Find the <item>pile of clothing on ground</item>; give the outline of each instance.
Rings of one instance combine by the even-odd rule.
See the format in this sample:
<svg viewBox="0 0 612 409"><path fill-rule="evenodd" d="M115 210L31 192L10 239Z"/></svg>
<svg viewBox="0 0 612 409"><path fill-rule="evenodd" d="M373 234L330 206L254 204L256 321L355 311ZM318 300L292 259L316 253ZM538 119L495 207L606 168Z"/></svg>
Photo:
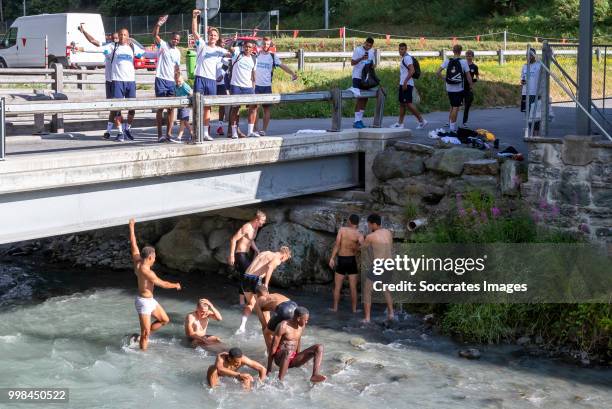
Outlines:
<svg viewBox="0 0 612 409"><path fill-rule="evenodd" d="M499 141L493 133L485 129L480 128L473 130L469 128L462 127L455 132L442 128L436 129L429 132L428 136L433 139L439 139L442 143L457 145L465 144L477 149L499 150ZM509 146L504 149L497 152L497 156L501 158L509 158L522 161L524 156L513 147Z"/></svg>

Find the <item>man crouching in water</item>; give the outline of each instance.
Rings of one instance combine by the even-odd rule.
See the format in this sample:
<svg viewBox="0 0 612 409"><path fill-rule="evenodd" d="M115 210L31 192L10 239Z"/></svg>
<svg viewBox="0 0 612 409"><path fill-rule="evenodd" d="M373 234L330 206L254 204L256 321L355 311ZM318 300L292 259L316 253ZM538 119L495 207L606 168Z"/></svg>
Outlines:
<svg viewBox="0 0 612 409"><path fill-rule="evenodd" d="M157 330L169 322L169 318L162 306L153 298L153 291L155 286L161 287L167 289L172 289L181 290L181 283L172 283L160 279L151 268L155 261L156 256L155 249L150 246L144 246L141 253L138 247L134 229L135 223L135 219L130 219L129 223L131 250L131 254L135 272L138 282L138 289L139 293L135 301L135 307L138 313L141 332L139 339L140 349L145 350L147 349L150 333ZM155 318L155 322L151 323L151 315Z"/></svg>
<svg viewBox="0 0 612 409"><path fill-rule="evenodd" d="M250 390L254 380L252 376L245 372L240 372L237 370L243 366L247 366L259 372L259 380L262 381L266 378L266 370L261 364L246 357L239 348L232 348L227 352L218 353L215 363L208 368L207 375L207 382L212 389L218 385L221 377L232 377L237 379L242 383L244 390Z"/></svg>
<svg viewBox="0 0 612 409"><path fill-rule="evenodd" d="M297 308L297 304L282 294L276 293L269 293L268 287L262 284L256 287L256 297L255 310L262 326L262 330L267 349L269 350L276 327L281 321L291 319L293 316L295 308Z"/></svg>
<svg viewBox="0 0 612 409"><path fill-rule="evenodd" d="M268 351L268 361L267 372L271 373L273 361L279 366L279 380L283 380L288 368L300 367L310 360L314 358L313 369L312 375L309 381L316 383L324 381L327 378L319 372L323 356L324 347L320 344L315 344L300 353L300 344L303 331L309 319L309 311L304 307L297 307L291 320L282 321L276 328L273 338L271 347Z"/></svg>
<svg viewBox="0 0 612 409"><path fill-rule="evenodd" d="M206 334L209 318L218 321L222 321L222 316L209 300L203 298L198 301L196 310L188 314L185 319L185 333L188 339L190 340L193 347L201 346L204 347L209 346L212 344L217 344L221 342L218 337Z"/></svg>

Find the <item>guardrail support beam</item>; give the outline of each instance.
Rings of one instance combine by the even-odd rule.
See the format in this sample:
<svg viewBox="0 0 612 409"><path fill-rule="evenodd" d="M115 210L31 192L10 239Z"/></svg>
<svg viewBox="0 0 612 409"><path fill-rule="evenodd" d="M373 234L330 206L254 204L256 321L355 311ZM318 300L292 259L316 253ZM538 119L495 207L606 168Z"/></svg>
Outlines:
<svg viewBox="0 0 612 409"><path fill-rule="evenodd" d="M53 78L54 82L53 85L53 90L56 94L63 93L64 89L63 66L59 63L55 63L51 66L54 70ZM57 113L53 114L51 122L50 131L54 133L64 133L63 113Z"/></svg>
<svg viewBox="0 0 612 409"><path fill-rule="evenodd" d="M342 107L343 103L342 98L342 91L338 88L332 88L331 91L332 118L332 125L330 131L334 132L338 132L342 130Z"/></svg>
<svg viewBox="0 0 612 409"><path fill-rule="evenodd" d="M383 120L384 115L385 93L383 87L379 87L377 91L376 98L376 102L375 113L373 121L373 128L381 128Z"/></svg>
<svg viewBox="0 0 612 409"><path fill-rule="evenodd" d="M6 133L5 110L5 99L3 96L0 100L0 161L5 160L5 138Z"/></svg>
<svg viewBox="0 0 612 409"><path fill-rule="evenodd" d="M203 142L204 123L203 122L203 113L202 94L198 92L193 94L192 104L193 108L193 128L195 135L192 135L194 142L199 144Z"/></svg>
<svg viewBox="0 0 612 409"><path fill-rule="evenodd" d="M304 51L303 49L299 49L297 52L298 66L298 70L300 71L304 71L305 65Z"/></svg>

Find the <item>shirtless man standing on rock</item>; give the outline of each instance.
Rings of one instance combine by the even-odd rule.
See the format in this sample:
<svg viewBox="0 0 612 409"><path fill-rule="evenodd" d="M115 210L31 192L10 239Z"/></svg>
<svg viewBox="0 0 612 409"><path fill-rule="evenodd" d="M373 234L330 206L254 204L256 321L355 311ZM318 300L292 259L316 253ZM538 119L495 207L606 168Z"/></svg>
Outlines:
<svg viewBox="0 0 612 409"><path fill-rule="evenodd" d="M301 339L305 327L309 319L309 311L304 307L297 307L291 320L282 321L276 328L273 338L271 347L268 350L268 361L267 372L271 373L273 362L279 366L279 380L282 381L287 372L288 368L300 367L309 361L314 358L312 375L309 381L316 383L324 381L327 378L319 372L323 356L324 347L320 344L316 344L300 352Z"/></svg>
<svg viewBox="0 0 612 409"><path fill-rule="evenodd" d="M145 350L147 349L150 333L157 330L169 322L169 318L162 306L153 298L153 291L155 286L167 289L172 289L181 290L181 283L172 283L160 279L151 268L155 261L156 256L155 249L150 246L144 246L141 252L138 247L134 229L135 223L135 219L130 219L129 223L131 250L131 254L135 272L138 282L138 295L135 301L135 307L138 313L141 331L139 339L140 349ZM155 318L155 322L151 323L151 315Z"/></svg>
<svg viewBox="0 0 612 409"><path fill-rule="evenodd" d="M243 366L247 366L259 372L259 378L262 382L266 376L266 369L259 363L246 357L239 348L232 348L227 352L223 352L218 354L214 365L210 366L207 371L207 382L212 389L218 385L221 377L232 377L237 379L242 383L244 390L251 390L253 381L253 376L245 372L240 372L237 370Z"/></svg>
<svg viewBox="0 0 612 409"><path fill-rule="evenodd" d="M351 297L351 305L353 314L357 312L357 291L358 269L356 256L359 250L360 244L363 240L363 235L358 231L359 217L360 216L353 214L349 216L348 225L339 229L329 262L330 268L335 271L335 274L332 311L337 313L344 278L348 275Z"/></svg>
<svg viewBox="0 0 612 409"><path fill-rule="evenodd" d="M277 325L282 321L292 318L297 304L284 295L277 293L269 293L268 287L262 284L256 287L256 296L255 311L262 325L262 330L266 346L269 350L273 335Z"/></svg>
<svg viewBox="0 0 612 409"><path fill-rule="evenodd" d="M246 300L240 327L236 332L238 334L244 333L246 329L246 324L248 317L252 312L256 301L254 296L257 286L263 283L266 287L268 286L273 272L280 264L290 259L291 255L290 249L286 246L282 246L277 252L265 251L258 254L246 271L242 278L241 284Z"/></svg>
<svg viewBox="0 0 612 409"><path fill-rule="evenodd" d="M185 319L185 333L188 339L190 340L193 347L201 346L206 347L213 344L217 344L221 342L218 337L206 334L209 318L218 321L222 321L222 316L209 300L203 298L198 301L196 310L188 314Z"/></svg>
<svg viewBox="0 0 612 409"><path fill-rule="evenodd" d="M384 275L376 275L373 271L373 265L374 259L383 259L392 258L393 246L393 235L389 230L381 227L381 217L377 214L370 214L367 219L368 227L371 233L367 235L361 246L362 251L367 252L368 258L370 265L366 274L363 298L364 298L364 311L365 315L363 323L369 323L371 319L371 307L372 303L371 298L374 281L379 281L385 279ZM385 291L384 294L387 306L387 321L394 321L393 301L389 291Z"/></svg>
<svg viewBox="0 0 612 409"><path fill-rule="evenodd" d="M266 214L262 211L258 210L254 219L243 225L230 239L230 246L229 265L234 266L241 276L241 280L247 269L251 263L251 259L249 253L252 248L256 255L260 253L255 243L255 239L259 229L266 223ZM242 307L245 303L245 298L241 286L239 287L240 303Z"/></svg>

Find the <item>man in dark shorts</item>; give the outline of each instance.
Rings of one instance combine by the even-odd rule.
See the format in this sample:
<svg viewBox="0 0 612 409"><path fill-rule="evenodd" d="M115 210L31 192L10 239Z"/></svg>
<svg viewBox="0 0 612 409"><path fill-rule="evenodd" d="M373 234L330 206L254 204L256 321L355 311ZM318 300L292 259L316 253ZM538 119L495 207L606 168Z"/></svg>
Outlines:
<svg viewBox="0 0 612 409"><path fill-rule="evenodd" d="M230 245L229 266L235 266L236 270L240 275L240 281L251 263L250 252L251 248L255 253L256 256L260 252L255 243L255 239L258 231L266 223L266 215L263 211L259 210L255 213L255 218L242 226L230 239ZM242 286L239 286L240 305L243 306L245 302L244 294L242 290Z"/></svg>
<svg viewBox="0 0 612 409"><path fill-rule="evenodd" d="M324 381L327 378L319 372L323 357L324 347L320 344L316 344L300 352L301 340L302 335L309 319L309 313L307 309L303 307L297 307L294 312L293 319L282 321L277 326L273 338L271 347L268 350L268 360L267 373L271 373L273 362L279 366L279 380L282 381L288 369L302 366L313 358L313 369L310 381L316 383Z"/></svg>
<svg viewBox="0 0 612 409"><path fill-rule="evenodd" d="M444 61L436 73L438 77L442 78L441 72L446 69L446 88L450 104L449 119L449 127L451 133L457 133L457 126L456 122L459 109L463 101L466 90L471 92L472 84L472 80L469 74L469 67L466 61L461 58L462 46L457 44L453 48L453 58Z"/></svg>
<svg viewBox="0 0 612 409"><path fill-rule="evenodd" d="M374 42L373 38L369 37L365 41L362 46L356 47L351 58L352 74L352 88L361 89L362 73L364 66L369 63L373 63L373 51L372 49ZM357 98L355 106L355 114L353 127L359 129L364 129L363 118L368 99L366 98Z"/></svg>
<svg viewBox="0 0 612 409"><path fill-rule="evenodd" d="M332 311L337 312L344 278L348 276L351 295L351 305L353 313L357 312L357 292L358 270L356 257L360 244L363 240L363 235L358 231L359 219L358 215L352 214L349 217L347 226L339 229L329 262L330 268L335 271Z"/></svg>
<svg viewBox="0 0 612 409"><path fill-rule="evenodd" d="M400 43L398 51L401 58L400 65L400 76L398 93L398 97L400 105L400 111L398 121L390 127L395 128L404 128L404 120L407 109L413 114L417 120L418 124L416 129L422 129L427 125L427 121L422 116L413 103L413 92L415 85L413 76L415 71L413 58L407 53L407 43Z"/></svg>
<svg viewBox="0 0 612 409"><path fill-rule="evenodd" d="M474 99L473 90L471 89L468 90L466 85L463 86L466 88L465 93L464 101L463 122L463 126L466 127L468 122L469 114L470 109ZM478 81L479 77L479 70L477 65L473 62L474 56L474 51L468 50L466 53L466 60L468 64L469 70L469 76L471 77L473 84Z"/></svg>

